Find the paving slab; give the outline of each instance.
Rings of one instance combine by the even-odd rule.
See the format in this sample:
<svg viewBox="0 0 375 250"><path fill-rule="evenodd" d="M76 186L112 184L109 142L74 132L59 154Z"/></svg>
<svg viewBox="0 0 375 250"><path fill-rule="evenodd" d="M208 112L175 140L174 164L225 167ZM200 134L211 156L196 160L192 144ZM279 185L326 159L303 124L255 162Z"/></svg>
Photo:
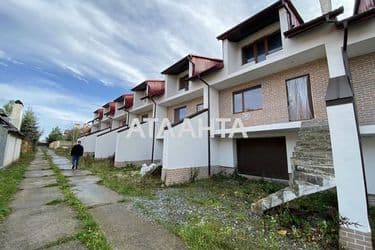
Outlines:
<svg viewBox="0 0 375 250"><path fill-rule="evenodd" d="M107 204L114 203L116 203L123 200L123 197L121 196L117 193L107 188L97 184L93 183L84 183L84 182L72 187L72 191L76 196L85 206L89 207Z"/></svg>
<svg viewBox="0 0 375 250"><path fill-rule="evenodd" d="M65 158L56 158L52 160L54 161L53 162L56 164L70 164L71 162Z"/></svg>
<svg viewBox="0 0 375 250"><path fill-rule="evenodd" d="M65 198L64 197L61 191L58 187L45 187L47 188L29 189L24 189L16 193L14 200L11 202L10 207L15 210L20 209L28 209L37 208L42 206L54 200L59 199L61 200Z"/></svg>
<svg viewBox="0 0 375 250"><path fill-rule="evenodd" d="M41 177L50 176L54 175L54 172L51 170L29 170L31 171L27 171L25 172L25 176L26 178L35 177Z"/></svg>
<svg viewBox="0 0 375 250"><path fill-rule="evenodd" d="M28 170L47 170L51 169L51 168L48 163L47 164L43 164L31 165L28 167Z"/></svg>
<svg viewBox="0 0 375 250"><path fill-rule="evenodd" d="M71 170L65 171L67 170L63 171L62 170L62 174L65 176L69 177L80 176L85 176L93 174L90 171L86 170Z"/></svg>
<svg viewBox="0 0 375 250"><path fill-rule="evenodd" d="M184 243L177 237L159 226L143 220L133 212L123 203L118 203L109 205L101 206L90 209L90 211L100 226L105 236L110 242L114 249L159 249L157 250L166 249L170 250L175 249L185 249Z"/></svg>
<svg viewBox="0 0 375 250"><path fill-rule="evenodd" d="M70 241L59 245L48 248L46 249L51 250L84 250L89 249L80 242L78 241Z"/></svg>
<svg viewBox="0 0 375 250"><path fill-rule="evenodd" d="M72 170L72 165L71 163L63 164L56 164L56 163L54 164L58 166L57 167L61 170Z"/></svg>
<svg viewBox="0 0 375 250"><path fill-rule="evenodd" d="M69 177L68 180L70 183L71 184L75 186L78 185L82 185L84 183L90 183L94 184L99 182L100 180L101 182L101 178L98 177L93 175L88 175L84 176L79 176Z"/></svg>
<svg viewBox="0 0 375 250"><path fill-rule="evenodd" d="M25 209L14 211L0 226L0 249L6 250L15 249L33 249L40 248L53 241L66 237L72 236L79 232L80 227L78 222L75 218L75 213L70 208L63 204L60 204L55 206L44 206L32 209Z"/></svg>
<svg viewBox="0 0 375 250"><path fill-rule="evenodd" d="M41 188L49 185L56 184L57 184L56 178L53 176L47 176L47 177L29 178L23 179L20 185L20 189L26 189Z"/></svg>

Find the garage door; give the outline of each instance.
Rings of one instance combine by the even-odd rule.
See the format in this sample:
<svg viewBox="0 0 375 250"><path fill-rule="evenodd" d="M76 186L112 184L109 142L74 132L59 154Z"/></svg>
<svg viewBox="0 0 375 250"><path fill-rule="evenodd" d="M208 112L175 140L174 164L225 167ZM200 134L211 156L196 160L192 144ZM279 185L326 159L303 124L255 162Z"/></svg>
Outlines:
<svg viewBox="0 0 375 250"><path fill-rule="evenodd" d="M284 179L288 179L287 155L286 148L285 137L279 137L275 138L265 138L243 139L237 139L237 151L238 169L239 173L248 175L271 178Z"/></svg>

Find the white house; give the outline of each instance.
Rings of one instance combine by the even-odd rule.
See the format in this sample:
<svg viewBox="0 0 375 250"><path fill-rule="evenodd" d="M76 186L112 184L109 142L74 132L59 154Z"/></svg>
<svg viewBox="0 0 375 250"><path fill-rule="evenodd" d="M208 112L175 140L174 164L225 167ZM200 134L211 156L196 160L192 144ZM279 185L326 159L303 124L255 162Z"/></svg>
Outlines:
<svg viewBox="0 0 375 250"><path fill-rule="evenodd" d="M18 160L20 156L21 152L21 148L23 135L20 131L23 115L23 106L22 101L16 100L12 107L12 112L8 118L5 114L0 114L0 168L7 166L13 162Z"/></svg>

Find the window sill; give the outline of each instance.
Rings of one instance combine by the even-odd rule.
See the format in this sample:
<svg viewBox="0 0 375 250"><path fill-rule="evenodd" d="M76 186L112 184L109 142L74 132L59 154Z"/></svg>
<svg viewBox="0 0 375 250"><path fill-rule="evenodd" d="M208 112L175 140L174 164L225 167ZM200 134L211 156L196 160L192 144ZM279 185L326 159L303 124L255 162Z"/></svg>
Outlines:
<svg viewBox="0 0 375 250"><path fill-rule="evenodd" d="M233 112L233 114L239 114L246 113L250 112L263 110L263 108L258 108L260 109L254 109L248 110L237 112Z"/></svg>

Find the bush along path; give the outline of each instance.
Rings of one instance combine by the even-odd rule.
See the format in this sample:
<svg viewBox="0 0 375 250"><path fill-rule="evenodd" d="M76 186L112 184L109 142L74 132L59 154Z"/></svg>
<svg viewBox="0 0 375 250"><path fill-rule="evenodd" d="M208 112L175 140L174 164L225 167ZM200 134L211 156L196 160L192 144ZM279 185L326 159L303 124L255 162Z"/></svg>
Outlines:
<svg viewBox="0 0 375 250"><path fill-rule="evenodd" d="M0 249L47 249L61 244L61 249L87 249L79 241L75 240L78 232L80 232L80 222L75 218L76 214L71 208L64 203L64 195L57 186L56 178L42 152L39 150L36 154L35 158L30 164L11 166L8 171L14 171L9 180L5 180L12 189L8 195L12 192L16 190L18 179L24 177L20 184L20 190L16 193L14 198L10 203L10 214L0 223Z"/></svg>
<svg viewBox="0 0 375 250"><path fill-rule="evenodd" d="M95 230L100 228L111 246L115 249L185 249L184 243L177 237L160 226L145 220L132 210L129 204L124 203L123 196L112 190L97 183L102 181L99 177L92 175L90 171L86 170L70 170L71 166L65 157L58 156L52 151L47 152L56 167L55 171L58 172L58 181L71 190L70 195L77 198L82 205L78 206L83 210L85 209L89 214L85 212L84 216L88 216L89 220L93 223L97 223L98 227L95 224L94 229ZM72 205L76 208L78 205ZM93 217L89 217L90 213Z"/></svg>

